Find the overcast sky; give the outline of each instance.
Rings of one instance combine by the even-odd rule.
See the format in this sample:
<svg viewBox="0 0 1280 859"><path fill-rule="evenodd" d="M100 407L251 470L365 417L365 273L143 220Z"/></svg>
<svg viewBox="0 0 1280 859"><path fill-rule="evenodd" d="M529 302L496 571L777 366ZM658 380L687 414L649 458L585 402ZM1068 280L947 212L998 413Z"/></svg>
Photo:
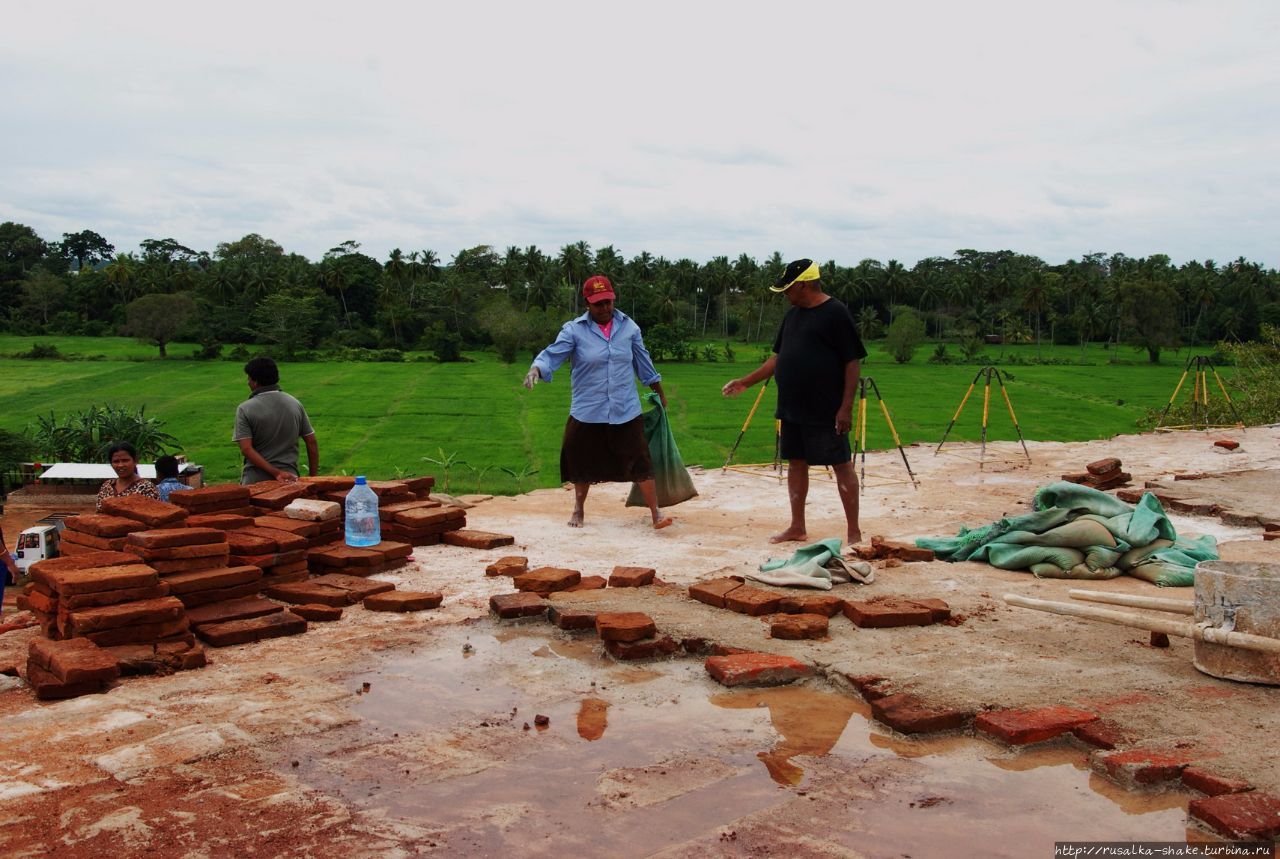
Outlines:
<svg viewBox="0 0 1280 859"><path fill-rule="evenodd" d="M0 32L0 219L27 223L49 240L87 227L128 251L142 239L170 237L202 251L255 231L313 259L348 238L375 257L430 248L447 261L461 247L536 244L549 254L574 241L702 261L719 254L906 261L972 248L1026 251L1055 264L1094 251L1225 261L1239 256L1280 266L1280 2L839 2L372 2L10 2Z"/></svg>

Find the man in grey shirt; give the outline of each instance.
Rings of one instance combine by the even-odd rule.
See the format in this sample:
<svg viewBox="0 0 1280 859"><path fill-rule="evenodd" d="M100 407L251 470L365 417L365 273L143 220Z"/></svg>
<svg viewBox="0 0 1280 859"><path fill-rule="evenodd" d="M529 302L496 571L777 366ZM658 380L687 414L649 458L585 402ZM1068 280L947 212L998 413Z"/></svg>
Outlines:
<svg viewBox="0 0 1280 859"><path fill-rule="evenodd" d="M251 484L271 480L294 483L298 478L298 438L306 445L309 475L314 476L318 473L319 455L316 437L305 410L297 399L280 390L278 367L272 358L260 357L249 361L244 367L251 396L237 408L233 438L243 452L244 462L241 484Z"/></svg>

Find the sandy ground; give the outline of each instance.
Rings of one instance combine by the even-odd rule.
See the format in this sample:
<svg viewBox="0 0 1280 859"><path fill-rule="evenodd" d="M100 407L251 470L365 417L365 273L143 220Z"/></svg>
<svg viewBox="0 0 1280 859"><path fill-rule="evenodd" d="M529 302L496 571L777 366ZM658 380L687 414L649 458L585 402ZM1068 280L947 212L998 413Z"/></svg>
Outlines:
<svg viewBox="0 0 1280 859"><path fill-rule="evenodd" d="M1006 607L1005 592L1065 600L1071 584L973 564L917 563L881 570L872 586L839 586L840 596L912 595L944 598L964 620L956 626L861 631L837 617L826 642L773 642L761 620L710 608L685 597L682 587L708 576L747 572L769 557L790 553L765 541L786 521L785 489L774 477L756 473L709 471L694 475L701 497L672 509L676 525L654 533L644 511L622 507L622 487L598 487L588 501L586 527L567 529L571 493L556 489L484 501L469 512L469 527L514 533L518 545L487 553L444 546L416 550L414 564L384 577L403 589L442 590L447 600L440 610L405 616L351 609L335 624L316 624L303 636L211 651L211 667L168 677L126 679L104 695L39 704L18 679L0 677L0 715L7 729L0 750L0 849L5 855L316 856L531 853L840 856L1020 855L1063 838L1202 838L1185 820L1186 794L1133 794L1089 773L1084 752L1061 744L1019 753L967 736L909 741L877 726L842 676L875 673L930 700L975 708L1073 704L1102 713L1142 746L1178 748L1214 770L1280 793L1280 757L1271 738L1280 689L1218 680L1195 670L1189 640L1153 649L1145 632ZM1242 446L1230 454L1210 442L1229 433L1170 433L1074 444L1030 443L1030 466L1015 445L993 445L981 471L974 452L934 456L931 447L907 448L921 486L912 488L897 452L868 455L862 532L899 540L941 535L1027 511L1035 488L1107 455L1119 457L1138 485L1178 474L1280 469L1280 429L1229 432ZM664 633L795 655L819 668L820 677L790 689L725 693L692 658L622 666L602 656L596 643L538 623L498 624L486 615L489 596L510 590L509 580L484 577L484 566L505 553L602 576L616 565L653 566L668 586L579 593L557 599L651 613ZM1262 543L1260 528L1228 526L1217 518L1173 516L1180 533L1217 536L1224 558L1280 562L1280 543ZM808 522L813 540L844 533L834 485L815 474ZM1190 589L1166 590L1126 577L1086 587L1191 599ZM31 629L0 634L0 661L24 662ZM1265 485L1254 481L1229 502L1267 509ZM550 716L546 729L531 727L536 714Z"/></svg>

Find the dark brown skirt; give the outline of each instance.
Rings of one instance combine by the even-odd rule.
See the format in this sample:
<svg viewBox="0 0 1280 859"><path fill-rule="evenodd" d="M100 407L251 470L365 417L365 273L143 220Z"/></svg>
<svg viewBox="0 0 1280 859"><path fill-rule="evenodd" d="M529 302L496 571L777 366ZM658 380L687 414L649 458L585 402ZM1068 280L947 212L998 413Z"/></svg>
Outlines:
<svg viewBox="0 0 1280 859"><path fill-rule="evenodd" d="M584 423L570 416L567 421L561 450L560 469L562 481L571 483L638 482L655 478L647 442L643 433L643 418L639 416L624 424Z"/></svg>

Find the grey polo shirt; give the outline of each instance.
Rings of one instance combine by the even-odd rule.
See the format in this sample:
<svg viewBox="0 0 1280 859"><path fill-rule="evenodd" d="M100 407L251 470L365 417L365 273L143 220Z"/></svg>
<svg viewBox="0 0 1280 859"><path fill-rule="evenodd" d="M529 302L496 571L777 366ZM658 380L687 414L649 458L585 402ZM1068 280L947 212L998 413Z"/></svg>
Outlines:
<svg viewBox="0 0 1280 859"><path fill-rule="evenodd" d="M257 452L274 467L298 475L298 440L314 433L304 407L296 398L280 390L278 385L261 386L237 408L233 437L235 442L248 438ZM249 484L270 480L271 476L246 461L242 471L242 484Z"/></svg>

